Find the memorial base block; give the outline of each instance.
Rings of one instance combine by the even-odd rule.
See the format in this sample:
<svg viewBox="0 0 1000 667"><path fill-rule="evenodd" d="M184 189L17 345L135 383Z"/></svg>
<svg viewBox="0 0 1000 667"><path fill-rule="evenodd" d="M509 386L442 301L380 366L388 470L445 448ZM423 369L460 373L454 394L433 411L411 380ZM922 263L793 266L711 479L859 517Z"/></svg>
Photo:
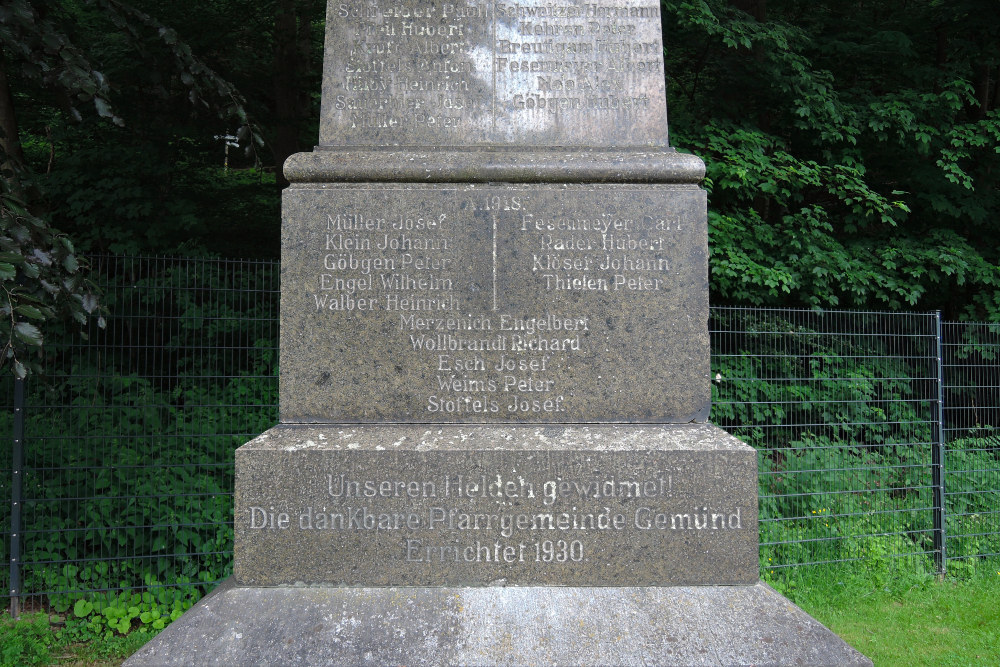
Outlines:
<svg viewBox="0 0 1000 667"><path fill-rule="evenodd" d="M870 661L764 583L746 586L577 588L573 587L361 588L246 588L228 580L126 662L128 666L151 665L613 665L872 665Z"/></svg>
<svg viewBox="0 0 1000 667"><path fill-rule="evenodd" d="M604 586L748 584L758 581L757 482L756 451L711 425L438 425L373 426L280 425L241 447L236 454L235 523L235 578L240 585L454 586L517 585Z"/></svg>

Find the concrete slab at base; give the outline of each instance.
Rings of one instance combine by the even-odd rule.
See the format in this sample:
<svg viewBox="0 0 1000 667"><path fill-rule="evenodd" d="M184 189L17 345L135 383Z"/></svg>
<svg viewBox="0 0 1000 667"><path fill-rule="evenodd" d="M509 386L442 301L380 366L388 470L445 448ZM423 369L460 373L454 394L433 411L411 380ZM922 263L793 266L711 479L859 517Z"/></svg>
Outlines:
<svg viewBox="0 0 1000 667"><path fill-rule="evenodd" d="M750 586L580 588L576 587L398 588L237 588L230 579L128 660L125 666L212 665L811 665L872 665L870 661L768 586L760 583Z"/></svg>

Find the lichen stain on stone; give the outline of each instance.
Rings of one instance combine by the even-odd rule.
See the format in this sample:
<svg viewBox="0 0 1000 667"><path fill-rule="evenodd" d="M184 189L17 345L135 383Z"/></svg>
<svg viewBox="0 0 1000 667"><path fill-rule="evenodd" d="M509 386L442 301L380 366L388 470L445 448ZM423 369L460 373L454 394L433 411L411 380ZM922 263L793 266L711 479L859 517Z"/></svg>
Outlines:
<svg viewBox="0 0 1000 667"><path fill-rule="evenodd" d="M317 448L321 446L319 444L311 440L307 440L305 443L299 444L295 444L284 447L283 451L289 452L293 452L311 448Z"/></svg>

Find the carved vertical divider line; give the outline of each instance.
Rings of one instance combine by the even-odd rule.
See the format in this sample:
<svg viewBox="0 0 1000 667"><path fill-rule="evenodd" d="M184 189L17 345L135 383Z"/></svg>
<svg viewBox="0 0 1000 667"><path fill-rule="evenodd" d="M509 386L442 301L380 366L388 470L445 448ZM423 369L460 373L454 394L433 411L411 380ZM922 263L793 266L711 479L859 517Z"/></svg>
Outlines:
<svg viewBox="0 0 1000 667"><path fill-rule="evenodd" d="M497 84L496 80L497 76L497 70L495 65L496 53L496 18L495 7L491 6L490 16L491 14L492 38L491 52L492 74L493 89L492 92L492 130L495 134L496 129L497 115Z"/></svg>
<svg viewBox="0 0 1000 667"><path fill-rule="evenodd" d="M497 241L497 218L495 213L492 217L493 225L493 244L492 248L493 262L493 310L494 312L498 310L497 297L497 257L498 252Z"/></svg>

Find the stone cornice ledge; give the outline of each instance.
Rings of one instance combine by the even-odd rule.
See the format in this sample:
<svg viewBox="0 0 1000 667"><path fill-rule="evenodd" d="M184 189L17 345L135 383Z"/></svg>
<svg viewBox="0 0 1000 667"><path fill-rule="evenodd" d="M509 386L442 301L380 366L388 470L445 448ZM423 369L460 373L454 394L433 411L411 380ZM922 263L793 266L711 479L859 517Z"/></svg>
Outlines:
<svg viewBox="0 0 1000 667"><path fill-rule="evenodd" d="M284 175L291 183L342 182L439 182L584 183L699 183L705 176L705 166L700 158L668 148L608 149L568 149L550 148L528 149L478 148L457 149L447 148L387 148L383 149L318 147L314 152L290 155L284 166Z"/></svg>

